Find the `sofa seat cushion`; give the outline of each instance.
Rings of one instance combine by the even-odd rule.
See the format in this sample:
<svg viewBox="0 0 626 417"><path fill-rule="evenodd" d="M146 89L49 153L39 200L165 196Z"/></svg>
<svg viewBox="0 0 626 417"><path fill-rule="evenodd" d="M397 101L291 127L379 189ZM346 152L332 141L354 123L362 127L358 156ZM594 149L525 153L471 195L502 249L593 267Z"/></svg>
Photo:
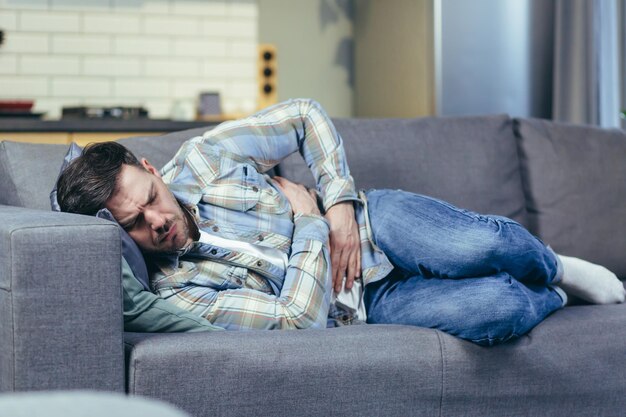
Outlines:
<svg viewBox="0 0 626 417"><path fill-rule="evenodd" d="M413 119L340 119L333 121L343 140L349 167L358 189L381 188L402 189L446 200L458 206L480 212L507 216L527 225L524 197L521 188L521 177L518 157L511 119L504 115L470 117L433 117ZM280 174L290 179L314 186L312 175L297 153L280 164Z"/></svg>
<svg viewBox="0 0 626 417"><path fill-rule="evenodd" d="M624 359L626 352L626 304L603 306L590 305L567 307L550 316L527 335L513 342L488 348L475 345L445 334L441 338L444 361L442 408L440 416L565 416L623 416L626 409L626 366Z"/></svg>
<svg viewBox="0 0 626 417"><path fill-rule="evenodd" d="M288 415L326 416L332 415L353 416L373 415L396 416L428 416L439 415L442 363L438 331L406 326L380 325L363 325L322 330L226 332L186 334L126 334L128 393L159 398L174 404L195 416Z"/></svg>
<svg viewBox="0 0 626 417"><path fill-rule="evenodd" d="M125 334L128 393L159 398L179 406L193 415L261 415L360 416L365 415L410 416L570 416L621 415L619 410L626 410L626 366L623 360L626 349L626 304L604 306L586 305L569 307L555 312L526 335L514 341L492 347L483 347L432 329L395 325L361 325L322 330L229 332L185 334Z"/></svg>
<svg viewBox="0 0 626 417"><path fill-rule="evenodd" d="M524 188L531 231L539 236L558 253L579 257L606 266L622 278L626 278L626 197L626 133L621 130L612 130L533 119L522 119L515 121L519 144Z"/></svg>

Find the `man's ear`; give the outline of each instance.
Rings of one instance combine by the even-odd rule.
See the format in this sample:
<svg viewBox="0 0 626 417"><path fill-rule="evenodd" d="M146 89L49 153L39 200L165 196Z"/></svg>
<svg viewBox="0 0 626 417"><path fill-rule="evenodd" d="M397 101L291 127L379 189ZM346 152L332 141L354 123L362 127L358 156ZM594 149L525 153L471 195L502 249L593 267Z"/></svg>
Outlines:
<svg viewBox="0 0 626 417"><path fill-rule="evenodd" d="M157 169L152 165L149 163L147 159L143 158L141 158L141 164L146 170L152 174L157 176L157 177L161 178L161 176L158 169Z"/></svg>

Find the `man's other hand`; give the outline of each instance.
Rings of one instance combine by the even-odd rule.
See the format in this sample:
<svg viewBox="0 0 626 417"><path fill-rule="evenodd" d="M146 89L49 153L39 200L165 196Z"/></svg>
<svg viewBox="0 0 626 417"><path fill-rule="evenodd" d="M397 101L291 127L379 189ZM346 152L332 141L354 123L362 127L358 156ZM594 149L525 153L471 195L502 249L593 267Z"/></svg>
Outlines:
<svg viewBox="0 0 626 417"><path fill-rule="evenodd" d="M356 219L352 200L336 204L327 211L325 216L330 225L330 250L334 289L338 294L342 289L343 277L346 276L345 289L351 289L353 285L354 279L360 277L361 273L361 254L359 230Z"/></svg>
<svg viewBox="0 0 626 417"><path fill-rule="evenodd" d="M321 214L318 208L316 198L303 185L292 182L282 177L276 176L273 179L275 183L286 196L290 204L294 214L312 214L321 215Z"/></svg>

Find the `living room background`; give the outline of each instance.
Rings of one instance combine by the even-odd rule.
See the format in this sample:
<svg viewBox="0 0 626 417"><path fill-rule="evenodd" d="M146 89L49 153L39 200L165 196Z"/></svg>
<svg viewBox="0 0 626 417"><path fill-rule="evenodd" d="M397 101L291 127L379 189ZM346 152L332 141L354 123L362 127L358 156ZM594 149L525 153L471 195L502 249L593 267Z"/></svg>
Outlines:
<svg viewBox="0 0 626 417"><path fill-rule="evenodd" d="M6 39L0 49L0 99L35 99L35 112L46 112L46 118L59 118L62 105L145 105L153 118L169 118L179 104L192 108L200 92L220 92L223 113L242 116L258 109L258 44L271 43L277 47L277 101L299 96L317 99L333 117L406 117L503 113L614 127L619 126L619 110L626 107L626 59L625 0L475 0L468 2L453 0L299 0L0 0L0 27Z"/></svg>

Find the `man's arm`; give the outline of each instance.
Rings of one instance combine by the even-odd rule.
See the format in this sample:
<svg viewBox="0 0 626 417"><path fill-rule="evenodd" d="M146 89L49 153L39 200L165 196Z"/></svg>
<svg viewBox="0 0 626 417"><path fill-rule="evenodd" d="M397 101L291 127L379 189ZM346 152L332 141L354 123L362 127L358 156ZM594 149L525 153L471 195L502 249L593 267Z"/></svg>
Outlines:
<svg viewBox="0 0 626 417"><path fill-rule="evenodd" d="M223 123L203 135L202 143L216 145L230 153L246 158L248 162L254 164L259 172L266 172L275 166L288 156L299 151L312 172L322 199L325 210L342 201L358 201L354 183L347 164L342 140L327 114L316 101L307 99L294 99L273 106L247 118Z"/></svg>
<svg viewBox="0 0 626 417"><path fill-rule="evenodd" d="M341 138L328 116L318 103L313 100L297 99L283 102L245 119L223 123L214 129L206 133L196 146L217 145L231 154L243 157L261 172L266 172L291 154L299 151L312 172L322 199L327 219L330 224L330 244L334 290L339 292L343 284L343 277L346 276L346 288L350 289L355 278L361 275L360 239L354 213L353 202L358 200L353 179L350 175Z"/></svg>

